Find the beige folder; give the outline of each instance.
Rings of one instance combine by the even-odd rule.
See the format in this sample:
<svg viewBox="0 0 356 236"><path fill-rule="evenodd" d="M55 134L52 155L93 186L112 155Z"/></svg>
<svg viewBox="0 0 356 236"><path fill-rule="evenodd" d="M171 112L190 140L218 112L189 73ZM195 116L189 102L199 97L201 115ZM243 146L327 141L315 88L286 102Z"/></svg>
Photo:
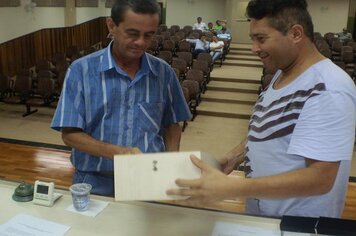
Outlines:
<svg viewBox="0 0 356 236"><path fill-rule="evenodd" d="M153 153L145 154L123 155L115 155L114 160L115 195L115 201L144 200L176 200L182 199L182 197L166 195L166 190L173 188L178 188L174 181L178 178L191 179L198 179L201 175L201 171L191 161L189 157L192 154L213 166L219 167L218 163L211 155L197 151L191 152L175 152Z"/></svg>

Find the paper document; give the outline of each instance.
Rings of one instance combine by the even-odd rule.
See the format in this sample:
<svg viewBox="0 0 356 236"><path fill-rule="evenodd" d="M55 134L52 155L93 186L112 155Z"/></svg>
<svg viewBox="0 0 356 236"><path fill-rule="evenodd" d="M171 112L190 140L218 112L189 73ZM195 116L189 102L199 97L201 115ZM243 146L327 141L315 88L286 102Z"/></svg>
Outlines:
<svg viewBox="0 0 356 236"><path fill-rule="evenodd" d="M0 236L25 236L23 235L30 236L61 236L65 234L70 228L70 226L60 224L28 215L26 214L18 214L3 225L0 225Z"/></svg>
<svg viewBox="0 0 356 236"><path fill-rule="evenodd" d="M267 236L281 236L281 232L279 231L265 228L250 226L240 224L236 223L220 222L216 222L212 236L262 236L260 235Z"/></svg>
<svg viewBox="0 0 356 236"><path fill-rule="evenodd" d="M218 167L219 165L217 161L210 155L198 151L194 152L176 152L154 153L146 154L124 155L115 155L114 160L115 192L115 200L119 201L136 200L172 200L182 199L182 197L165 195L167 190L173 188L178 188L174 181L179 178L190 179L195 179L201 177L201 171L190 161L190 155L192 154L213 166Z"/></svg>
<svg viewBox="0 0 356 236"><path fill-rule="evenodd" d="M85 211L77 211L72 204L66 208L66 210L72 212L87 216L94 217L98 215L101 212L108 206L108 202L101 201L95 200L90 200L89 208Z"/></svg>

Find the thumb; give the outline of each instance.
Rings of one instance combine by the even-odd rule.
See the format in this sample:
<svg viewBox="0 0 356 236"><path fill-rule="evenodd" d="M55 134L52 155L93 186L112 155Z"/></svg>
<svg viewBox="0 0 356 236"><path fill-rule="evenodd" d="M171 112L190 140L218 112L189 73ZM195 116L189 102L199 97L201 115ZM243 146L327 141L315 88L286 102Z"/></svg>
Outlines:
<svg viewBox="0 0 356 236"><path fill-rule="evenodd" d="M208 169L213 167L211 167L206 163L204 162L200 159L193 155L191 155L190 158L193 164L197 167L203 171L205 171L210 170Z"/></svg>

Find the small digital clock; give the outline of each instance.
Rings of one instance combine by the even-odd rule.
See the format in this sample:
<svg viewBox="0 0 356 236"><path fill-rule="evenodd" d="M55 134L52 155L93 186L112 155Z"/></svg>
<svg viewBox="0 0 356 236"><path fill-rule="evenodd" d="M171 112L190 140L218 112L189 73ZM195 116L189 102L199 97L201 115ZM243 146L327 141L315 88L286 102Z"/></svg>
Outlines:
<svg viewBox="0 0 356 236"><path fill-rule="evenodd" d="M49 206L53 206L54 202L60 197L63 195L56 193L54 193L55 184L52 182L46 182L38 180L35 181L34 192L33 203L38 205Z"/></svg>

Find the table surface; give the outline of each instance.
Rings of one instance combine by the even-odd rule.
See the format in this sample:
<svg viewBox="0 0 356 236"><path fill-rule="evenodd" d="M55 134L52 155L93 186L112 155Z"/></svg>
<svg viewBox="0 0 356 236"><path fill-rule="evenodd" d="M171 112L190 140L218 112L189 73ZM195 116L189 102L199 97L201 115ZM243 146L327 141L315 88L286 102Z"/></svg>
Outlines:
<svg viewBox="0 0 356 236"><path fill-rule="evenodd" d="M0 180L0 224L3 224L18 214L23 213L72 227L66 234L79 236L84 235L108 235L153 236L162 235L179 236L186 235L203 236L212 235L213 230L216 222L225 222L242 224L248 226L254 226L269 229L279 230L279 226L280 220L261 217L257 217L214 211L175 206L156 203L131 201L129 202L117 202L112 198L91 195L91 199L104 201L110 203L105 209L95 217L90 217L67 211L66 208L71 205L71 196L69 192L64 190L55 190L63 195L52 207L48 207L36 205L31 202L16 202L12 200L12 194L19 183Z"/></svg>

